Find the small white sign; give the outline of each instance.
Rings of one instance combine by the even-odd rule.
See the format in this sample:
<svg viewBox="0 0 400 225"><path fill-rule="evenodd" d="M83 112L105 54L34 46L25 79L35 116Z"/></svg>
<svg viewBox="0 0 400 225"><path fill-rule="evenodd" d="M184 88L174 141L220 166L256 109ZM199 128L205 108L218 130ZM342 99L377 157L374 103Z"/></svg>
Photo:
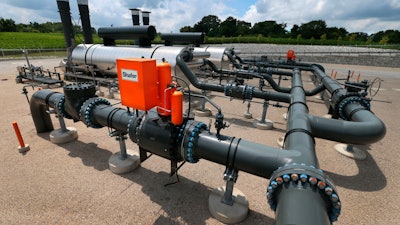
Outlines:
<svg viewBox="0 0 400 225"><path fill-rule="evenodd" d="M122 76L122 80L127 80L129 81L138 82L138 71L136 70L121 69Z"/></svg>

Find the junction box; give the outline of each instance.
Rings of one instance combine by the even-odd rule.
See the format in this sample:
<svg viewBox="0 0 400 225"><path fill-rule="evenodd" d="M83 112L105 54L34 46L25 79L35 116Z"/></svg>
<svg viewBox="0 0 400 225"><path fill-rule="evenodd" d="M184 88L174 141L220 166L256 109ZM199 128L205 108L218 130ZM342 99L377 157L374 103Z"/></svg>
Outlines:
<svg viewBox="0 0 400 225"><path fill-rule="evenodd" d="M157 72L156 61L155 59L133 58L129 58L125 59L116 59L119 84L121 99L121 104L125 106L135 108L135 109L147 111L154 107L159 105L158 75Z"/></svg>

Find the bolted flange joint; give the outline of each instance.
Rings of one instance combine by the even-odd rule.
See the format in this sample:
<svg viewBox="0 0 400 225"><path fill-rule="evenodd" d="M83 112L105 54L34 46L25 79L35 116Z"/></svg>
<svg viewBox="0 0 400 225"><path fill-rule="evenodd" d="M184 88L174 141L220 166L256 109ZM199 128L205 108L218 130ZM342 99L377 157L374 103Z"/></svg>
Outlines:
<svg viewBox="0 0 400 225"><path fill-rule="evenodd" d="M288 184L295 182L296 184L300 182L308 185L302 185L311 188L315 191L319 191L327 203L327 209L329 216L331 222L337 221L339 215L341 211L341 203L339 198L335 187L332 180L320 169L315 168L314 166L310 166L303 164L298 164L295 163L291 164L287 164L284 166L277 169L272 175L266 193L269 205L275 212L277 204L277 196L280 192L279 190L283 188L289 188L293 186Z"/></svg>
<svg viewBox="0 0 400 225"><path fill-rule="evenodd" d="M99 105L111 105L111 104L108 100L100 98L94 97L95 98L90 98L85 101L82 105L79 112L80 119L83 123L89 127L94 128L102 128L103 126L95 122L92 117L92 112L95 107Z"/></svg>
<svg viewBox="0 0 400 225"><path fill-rule="evenodd" d="M247 100L251 100L253 96L253 94L255 87L250 85L241 85L231 84L227 84L224 89L224 93L226 97L227 96L239 99Z"/></svg>
<svg viewBox="0 0 400 225"><path fill-rule="evenodd" d="M184 132L182 139L183 144L181 148L181 153L183 158L187 161L191 163L196 163L200 160L199 159L195 157L195 146L198 139L200 133L205 130L209 130L208 129L207 125L201 122L190 121L185 127L183 133ZM178 139L180 135L178 133ZM181 131L180 134L182 135Z"/></svg>
<svg viewBox="0 0 400 225"><path fill-rule="evenodd" d="M56 104L55 102L56 106L55 109L57 109L59 114L63 117L69 119L73 119L72 116L67 113L65 109L65 96L62 96Z"/></svg>
<svg viewBox="0 0 400 225"><path fill-rule="evenodd" d="M370 104L370 100L359 96L357 95L353 95L355 96L346 96L343 98L341 100L337 105L336 109L339 116L344 120L348 120L352 119L350 118L346 115L345 110L346 106L350 104L357 103L364 107L366 110L370 110L371 105Z"/></svg>

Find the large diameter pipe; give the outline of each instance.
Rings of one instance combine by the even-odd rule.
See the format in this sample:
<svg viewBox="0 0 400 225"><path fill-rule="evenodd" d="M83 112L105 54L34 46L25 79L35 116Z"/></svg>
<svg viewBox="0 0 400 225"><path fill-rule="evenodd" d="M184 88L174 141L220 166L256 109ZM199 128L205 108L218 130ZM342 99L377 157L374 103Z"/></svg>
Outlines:
<svg viewBox="0 0 400 225"><path fill-rule="evenodd" d="M359 104L353 103L355 104L350 104L346 107L345 112L350 112L354 111L350 121L337 120L315 116L309 115L312 132L316 137L334 141L344 143L354 144L358 144L362 145L374 143L382 139L386 132L386 128L384 124L378 117L368 110L363 109Z"/></svg>
<svg viewBox="0 0 400 225"><path fill-rule="evenodd" d="M318 168L318 163L315 152L315 145L313 137L311 131L311 127L307 116L308 114L308 108L306 104L306 99L301 78L300 70L296 69L293 71L291 95L291 98L290 104L288 110L288 121L286 129L286 133L284 143L284 149L295 149L301 152L303 157L295 163L304 163L308 165L312 165Z"/></svg>
<svg viewBox="0 0 400 225"><path fill-rule="evenodd" d="M80 14L82 27L84 38L85 44L92 44L93 42L92 31L90 19L89 12L88 0L78 0L78 7Z"/></svg>
<svg viewBox="0 0 400 225"><path fill-rule="evenodd" d="M70 48L73 44L75 42L74 37L73 27L71 19L70 10L69 0L57 0L58 9L60 14L62 25L63 25L64 37L67 49L68 48Z"/></svg>
<svg viewBox="0 0 400 225"><path fill-rule="evenodd" d="M52 131L54 129L51 120L48 110L49 106L56 108L55 103L59 101L64 95L60 93L49 91L51 90L43 90L36 92L32 95L30 103L30 109L32 117L37 133L40 133Z"/></svg>

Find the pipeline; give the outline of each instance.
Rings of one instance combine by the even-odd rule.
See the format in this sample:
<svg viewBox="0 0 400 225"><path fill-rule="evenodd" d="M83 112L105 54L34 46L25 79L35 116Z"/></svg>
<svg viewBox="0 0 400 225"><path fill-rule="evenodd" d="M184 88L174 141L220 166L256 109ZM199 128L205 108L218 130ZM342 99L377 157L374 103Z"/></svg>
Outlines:
<svg viewBox="0 0 400 225"><path fill-rule="evenodd" d="M213 72L223 74L234 75L238 77L247 79L260 78L267 80L267 81L275 91L283 93L290 93L291 89L292 88L287 88L281 87L273 80L272 75L273 74L279 75L290 76L290 78L293 74L289 72L283 71L278 71L271 68L264 69L260 69L258 72L256 71L237 70L235 71L220 69L218 69L218 68L214 63L207 59L203 59L204 63L204 64L209 66ZM321 84L310 91L305 91L305 95L308 96L312 96L317 94L325 90L325 85Z"/></svg>
<svg viewBox="0 0 400 225"><path fill-rule="evenodd" d="M275 92L263 91L254 90L254 87L246 85L236 85L230 84L226 85L212 84L200 82L186 64L184 60L186 54L190 54L187 52L183 52L182 54L178 54L176 58L176 63L183 73L193 86L202 90L206 90L219 92L223 92L227 96L242 99L252 99L253 97L262 99L267 100L272 100L289 103L290 101L290 97L288 94Z"/></svg>
<svg viewBox="0 0 400 225"><path fill-rule="evenodd" d="M329 224L337 219L340 212L340 202L332 181L319 169L314 146L314 138L327 129L316 117L309 116L304 91L302 86L300 70L293 70L292 87L290 95L289 118L284 143L285 151L275 148L254 143L237 138L211 133L205 124L191 120L187 120L180 126L174 126L169 122L159 117L155 110L151 110L146 113L132 113L124 109L112 107L107 100L96 97L93 93L94 86L87 84L71 84L64 87L64 94L43 90L36 92L31 99L31 112L37 132L47 132L53 129L50 118L47 112L49 107L53 107L55 112L64 117L82 121L89 127L98 128L105 126L115 129L124 134L128 134L131 140L136 143L144 150L174 161L186 161L194 163L201 159L205 159L262 177L270 178L270 184L267 190L267 198L272 209L276 210L276 218L277 224ZM350 122L364 124L363 119L371 119L372 114L367 118L364 110L360 110L352 103L344 106L346 114L351 114L355 121L362 122ZM334 136L342 131L335 128L330 131ZM371 139L375 142L385 134L381 134ZM339 121L329 120L332 124ZM358 141L368 141L366 138ZM177 58L178 66L181 61Z"/></svg>

